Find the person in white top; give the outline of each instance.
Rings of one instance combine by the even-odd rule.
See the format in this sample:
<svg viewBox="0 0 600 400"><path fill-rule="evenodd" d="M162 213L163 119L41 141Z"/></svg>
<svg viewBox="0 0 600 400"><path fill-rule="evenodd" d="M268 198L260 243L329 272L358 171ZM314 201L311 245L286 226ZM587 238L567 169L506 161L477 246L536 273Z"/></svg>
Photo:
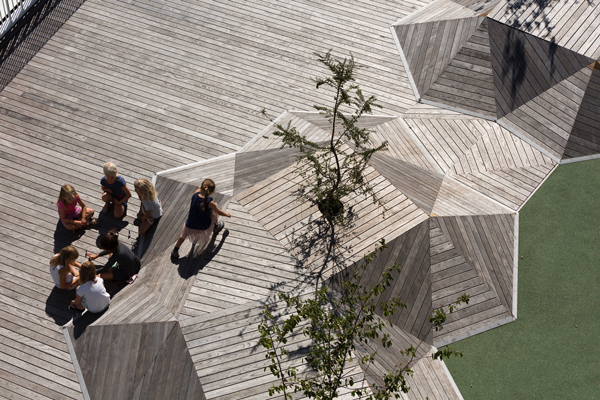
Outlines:
<svg viewBox="0 0 600 400"><path fill-rule="evenodd" d="M81 265L80 274L80 285L77 289L77 296L71 303L70 307L75 310L82 311L87 308L89 312L96 313L102 312L108 308L110 301L110 296L105 289L102 278L96 275L96 268L92 261L86 261Z"/></svg>
<svg viewBox="0 0 600 400"><path fill-rule="evenodd" d="M76 248L72 246L66 246L58 253L53 256L50 261L50 273L57 288L72 290L76 288L79 284L79 274L78 270L80 265L77 261L79 254Z"/></svg>

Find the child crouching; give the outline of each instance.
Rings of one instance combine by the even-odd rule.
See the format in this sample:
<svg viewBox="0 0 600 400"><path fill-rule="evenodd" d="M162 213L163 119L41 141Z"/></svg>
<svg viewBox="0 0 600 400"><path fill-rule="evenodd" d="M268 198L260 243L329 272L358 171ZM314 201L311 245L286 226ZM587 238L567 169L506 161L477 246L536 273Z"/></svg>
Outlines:
<svg viewBox="0 0 600 400"><path fill-rule="evenodd" d="M76 299L71 302L71 308L80 311L82 311L87 308L89 312L96 313L100 313L108 308L110 300L110 296L105 289L102 278L96 275L96 268L92 261L86 261L81 265L80 272L80 281L81 283L76 292Z"/></svg>

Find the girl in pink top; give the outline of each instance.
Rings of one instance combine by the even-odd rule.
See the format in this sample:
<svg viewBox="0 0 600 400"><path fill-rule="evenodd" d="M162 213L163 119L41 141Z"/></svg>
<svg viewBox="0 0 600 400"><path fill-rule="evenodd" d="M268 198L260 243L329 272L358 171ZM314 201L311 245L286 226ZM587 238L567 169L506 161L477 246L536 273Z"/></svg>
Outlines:
<svg viewBox="0 0 600 400"><path fill-rule="evenodd" d="M99 221L95 218L92 218L95 210L87 208L84 202L80 198L74 188L70 185L67 184L62 186L57 204L60 219L66 229L73 231L89 225L97 225Z"/></svg>

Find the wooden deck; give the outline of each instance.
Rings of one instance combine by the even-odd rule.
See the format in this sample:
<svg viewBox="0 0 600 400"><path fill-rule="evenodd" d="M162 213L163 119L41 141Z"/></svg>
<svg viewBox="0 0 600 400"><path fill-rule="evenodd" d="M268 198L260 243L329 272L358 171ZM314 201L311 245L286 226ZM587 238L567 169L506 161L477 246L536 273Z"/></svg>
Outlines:
<svg viewBox="0 0 600 400"><path fill-rule="evenodd" d="M374 142L389 141L389 149L374 159L368 174L389 211L384 216L368 201L354 197L347 199L360 216L341 239L346 264L357 262L383 236L390 243L389 258L405 265L393 291L406 297L409 307L394 319L400 342L414 340L423 346L411 383L417 389L405 398L459 398L444 365L425 358L430 349L510 321L516 316L515 242L519 210L562 159L595 156L600 135L596 131L598 87L597 48L596 10L586 2L551 8L561 27L555 32L559 45L580 53L572 73L513 107L494 124L489 101L459 102L451 110L415 102L415 85L435 103L469 96L470 80L454 85L465 64L476 65L494 45L480 41L483 30L510 25L498 8L491 13L497 22L467 25L458 53L443 62L452 68L415 78L406 72L388 26L397 20L421 25L418 37L394 27L397 36L417 43L429 37L436 18L428 11L403 19L430 2L430 10L449 6L457 19L482 14L480 1L457 2L420 0L408 1L247 1L62 0L41 11L28 36L0 54L0 163L4 175L0 187L0 399L149 398L213 399L264 398L273 378L262 370L264 358L256 348L256 327L261 305L274 300L278 291L309 293L316 279L335 277L335 269L319 270L325 255L296 243L313 229L319 211L289 196L298 185L292 150L282 149L278 140L262 138L272 129L259 111L264 107L282 123L290 122L314 141L327 140L329 123L311 109L312 104L330 101L328 94L315 92L310 78L322 74L311 53L332 49L338 54L353 53L358 62L368 67L357 73L363 92L376 95L384 107L380 115L364 117L362 124L373 129ZM54 288L48 273L48 259L61 248L72 243L81 252L96 251L96 240L112 226L121 229L120 241L142 253L143 269L137 281L114 295L109 311L96 319L87 314L76 320L67 308L75 293ZM123 222L102 215L100 227L75 235L63 229L57 217L56 202L61 184L71 183L88 206L100 211L102 164L114 160L131 190L134 179L155 177L165 213L151 239L137 240L137 229L131 225L140 204L134 194ZM227 228L202 258L184 246L184 259L174 267L168 255L184 220L190 196L202 179L211 176L217 184L216 200L234 216L225 220ZM444 304L466 291L473 301L450 316L443 332L431 334L426 317L430 309ZM530 120L529 109L546 115L536 130L514 136ZM576 31L576 20L591 20L586 32ZM522 33L533 44L546 31ZM489 79L494 68L485 65L477 72ZM372 378L355 365L357 381ZM552 106L553 98L565 99L565 107ZM547 125L561 123L568 136ZM543 17L535 13L524 16L534 22ZM394 360L396 347L385 358ZM123 358L117 369L111 360Z"/></svg>
<svg viewBox="0 0 600 400"><path fill-rule="evenodd" d="M600 50L600 16L596 5L588 2L566 2L552 1L539 5L520 2L489 1L453 2L446 0L436 0L417 12L397 22L392 28L416 98L424 102L493 120L534 146L557 162L599 157L598 134L590 112L593 101L598 95L597 77L593 73Z"/></svg>

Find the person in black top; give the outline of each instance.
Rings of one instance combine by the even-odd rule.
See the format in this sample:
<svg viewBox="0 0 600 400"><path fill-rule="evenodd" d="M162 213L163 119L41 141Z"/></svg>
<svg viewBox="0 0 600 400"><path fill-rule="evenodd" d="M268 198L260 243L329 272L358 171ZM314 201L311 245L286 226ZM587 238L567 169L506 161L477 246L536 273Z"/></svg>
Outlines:
<svg viewBox="0 0 600 400"><path fill-rule="evenodd" d="M190 240L195 244L204 246L210 239L213 234L217 234L222 230L224 226L223 222L218 221L218 216L232 217L230 213L222 211L210 196L215 191L215 183L210 179L205 179L200 186L192 196L188 219L183 226L182 231L171 254L172 261L176 261L179 257L179 248L186 238Z"/></svg>
<svg viewBox="0 0 600 400"><path fill-rule="evenodd" d="M116 280L114 281L128 280L139 272L141 265L139 258L126 246L118 242L118 233L116 229L111 229L100 241L100 248L103 250L98 254L91 254L87 256L90 261L107 254L110 254L108 261L101 271L100 277L104 280Z"/></svg>

